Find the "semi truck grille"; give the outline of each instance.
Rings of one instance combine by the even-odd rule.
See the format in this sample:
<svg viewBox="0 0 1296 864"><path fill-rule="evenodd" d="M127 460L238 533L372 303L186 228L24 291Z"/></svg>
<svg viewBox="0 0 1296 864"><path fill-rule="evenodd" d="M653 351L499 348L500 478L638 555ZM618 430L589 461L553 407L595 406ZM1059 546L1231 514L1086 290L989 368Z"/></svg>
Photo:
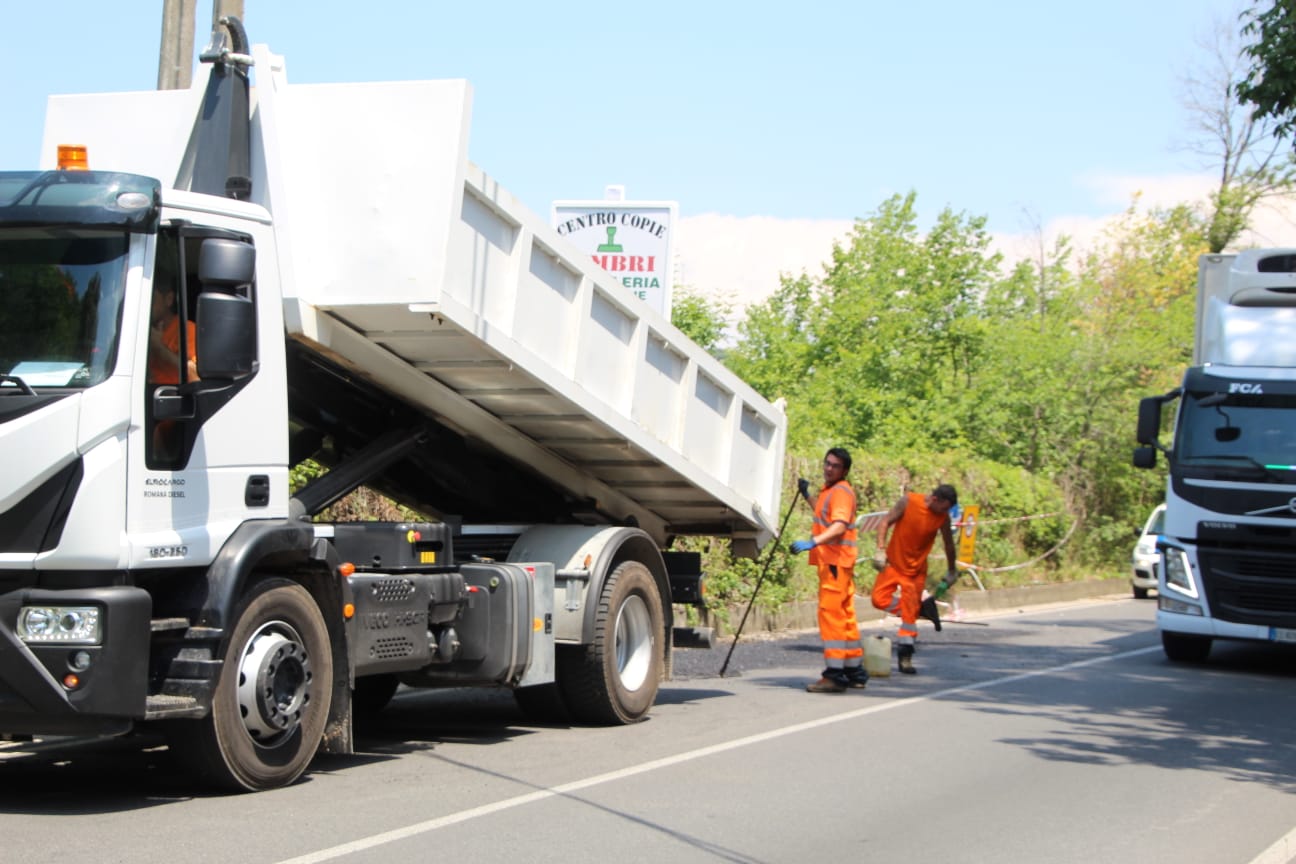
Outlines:
<svg viewBox="0 0 1296 864"><path fill-rule="evenodd" d="M1291 628L1296 626L1296 555L1252 549L1201 550L1200 559L1206 596L1214 615L1221 620L1237 623Z"/></svg>

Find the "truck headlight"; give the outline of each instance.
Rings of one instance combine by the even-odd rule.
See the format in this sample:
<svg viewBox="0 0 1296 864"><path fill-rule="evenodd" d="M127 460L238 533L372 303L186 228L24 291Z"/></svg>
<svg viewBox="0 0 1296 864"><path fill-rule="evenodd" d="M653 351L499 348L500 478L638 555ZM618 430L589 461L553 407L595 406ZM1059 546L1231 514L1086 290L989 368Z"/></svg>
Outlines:
<svg viewBox="0 0 1296 864"><path fill-rule="evenodd" d="M1187 602L1166 596L1158 596L1158 609L1164 611L1187 615L1203 616L1204 614L1202 607L1194 603Z"/></svg>
<svg viewBox="0 0 1296 864"><path fill-rule="evenodd" d="M1198 591L1187 554L1183 549L1168 546L1163 549L1163 565L1165 572L1165 583L1168 588L1195 599L1199 597Z"/></svg>
<svg viewBox="0 0 1296 864"><path fill-rule="evenodd" d="M102 642L100 609L96 606L24 606L19 612L17 624L17 636L27 643L48 643L96 645Z"/></svg>

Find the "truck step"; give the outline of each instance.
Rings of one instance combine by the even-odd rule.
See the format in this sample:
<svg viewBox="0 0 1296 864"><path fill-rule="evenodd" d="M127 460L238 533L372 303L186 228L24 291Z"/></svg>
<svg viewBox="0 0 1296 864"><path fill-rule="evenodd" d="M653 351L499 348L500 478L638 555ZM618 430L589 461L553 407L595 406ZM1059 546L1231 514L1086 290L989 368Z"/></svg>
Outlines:
<svg viewBox="0 0 1296 864"><path fill-rule="evenodd" d="M203 716L205 712L197 699L193 697L157 694L147 696L145 719L150 720L192 717L197 718Z"/></svg>

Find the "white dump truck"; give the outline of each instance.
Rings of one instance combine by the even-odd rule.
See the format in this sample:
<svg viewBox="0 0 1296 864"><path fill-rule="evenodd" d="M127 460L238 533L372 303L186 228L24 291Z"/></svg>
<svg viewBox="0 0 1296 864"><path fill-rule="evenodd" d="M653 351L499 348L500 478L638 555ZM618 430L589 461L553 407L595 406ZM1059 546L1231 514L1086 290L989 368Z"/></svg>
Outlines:
<svg viewBox="0 0 1296 864"><path fill-rule="evenodd" d="M10 736L117 734L147 726L165 732L172 751L219 787L256 791L293 782L318 751L351 752L353 713L383 706L399 685L511 687L525 710L565 712L578 722L633 723L650 710L676 644L706 635L675 626L673 605L700 602L699 555L669 550L677 536L725 536L750 555L776 530L786 418L775 408L566 242L467 159L471 88L463 81L289 85L283 59L247 41L237 20L227 19L206 52L192 90L51 97L40 170L0 173L0 488L0 733ZM317 514L362 485L419 513L411 522L321 523ZM328 470L293 490L290 472L308 460Z"/></svg>
<svg viewBox="0 0 1296 864"><path fill-rule="evenodd" d="M1181 386L1164 395L1145 398L1140 402L1134 465L1153 468L1158 449L1166 455L1168 468L1164 521L1158 540L1157 621L1166 655L1174 661L1205 661L1216 638L1296 643L1296 249L1257 249L1234 254L1209 254L1200 258L1193 366L1187 369ZM1158 443L1164 404L1178 400L1171 446Z"/></svg>

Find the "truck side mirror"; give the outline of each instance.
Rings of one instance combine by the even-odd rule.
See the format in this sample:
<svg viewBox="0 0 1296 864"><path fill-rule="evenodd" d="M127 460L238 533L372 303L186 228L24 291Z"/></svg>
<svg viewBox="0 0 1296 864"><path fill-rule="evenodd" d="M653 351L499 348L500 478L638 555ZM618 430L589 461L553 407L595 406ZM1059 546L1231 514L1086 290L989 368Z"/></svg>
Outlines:
<svg viewBox="0 0 1296 864"><path fill-rule="evenodd" d="M203 289L197 300L196 352L199 378L203 380L235 380L253 373L257 369L256 310L250 287L255 277L255 247L249 243L225 238L209 238L203 241L199 255L198 277Z"/></svg>
<svg viewBox="0 0 1296 864"><path fill-rule="evenodd" d="M1139 402L1136 438L1139 444L1156 446L1161 424L1161 408L1164 401L1162 397L1145 397Z"/></svg>
<svg viewBox="0 0 1296 864"><path fill-rule="evenodd" d="M1133 452L1133 466L1138 468L1149 469L1155 467L1156 461L1156 449L1150 445L1136 448ZM1136 531L1136 533L1141 535L1141 531Z"/></svg>
<svg viewBox="0 0 1296 864"><path fill-rule="evenodd" d="M252 244L241 241L217 238L210 238L203 241L199 256L199 279L205 290L209 286L228 289L251 284L255 277L255 248Z"/></svg>
<svg viewBox="0 0 1296 864"><path fill-rule="evenodd" d="M198 375L201 380L231 380L244 377L256 371L256 321L255 306L250 299L223 293L205 292L198 297L197 306L196 351Z"/></svg>

